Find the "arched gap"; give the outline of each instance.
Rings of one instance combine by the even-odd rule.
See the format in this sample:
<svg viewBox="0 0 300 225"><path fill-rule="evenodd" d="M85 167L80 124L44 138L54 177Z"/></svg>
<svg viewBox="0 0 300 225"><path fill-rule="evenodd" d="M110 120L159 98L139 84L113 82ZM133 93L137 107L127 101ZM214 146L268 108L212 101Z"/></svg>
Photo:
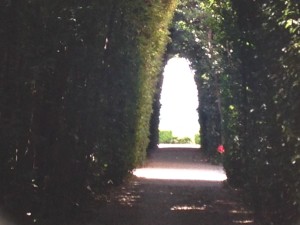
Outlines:
<svg viewBox="0 0 300 225"><path fill-rule="evenodd" d="M190 67L190 63L188 59L175 56L168 60L164 70L161 96L160 101L161 106L160 113L159 129L160 133L160 143L177 144L199 144L199 132L200 128L199 121L199 116L197 110L199 102L198 99L198 92L194 77L194 72Z"/></svg>
<svg viewBox="0 0 300 225"><path fill-rule="evenodd" d="M221 122L222 122L220 94L220 85L219 73L224 69L214 64L218 65L221 56L215 47L213 37L213 33L211 27L207 26L207 22L211 20L211 14L200 4L192 4L188 1L184 1L179 4L174 16L172 24L169 30L170 32L169 36L171 40L167 46L165 54L162 63L165 66L170 58L177 56L188 59L191 63L191 67L195 70L195 79L198 91L198 102L199 106L198 111L199 122L201 127L200 135L202 152L210 158L214 160L221 160L220 154L217 151L218 146L223 146L223 140ZM150 133L149 137L150 141L147 152L149 154L153 150L157 148L159 132L160 103L159 99L161 94L163 76L161 72L157 85L153 105L153 111L150 124Z"/></svg>

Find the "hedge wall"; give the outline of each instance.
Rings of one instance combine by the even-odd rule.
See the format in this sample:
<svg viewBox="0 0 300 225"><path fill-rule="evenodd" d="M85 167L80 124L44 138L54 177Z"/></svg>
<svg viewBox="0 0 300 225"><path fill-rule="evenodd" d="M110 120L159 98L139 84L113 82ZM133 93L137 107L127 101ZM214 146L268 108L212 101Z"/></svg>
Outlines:
<svg viewBox="0 0 300 225"><path fill-rule="evenodd" d="M161 65L161 60L168 37L168 25L176 5L176 0L134 1L117 0L107 1L102 0L84 1L39 1L33 0L16 1L12 0L0 3L0 168L0 204L8 211L20 217L21 224L33 222L43 224L43 219L53 217L60 218L83 206L84 198L108 184L121 182L131 169L144 159L148 141L149 123L154 88ZM32 216L26 216L26 212L30 212Z"/></svg>
<svg viewBox="0 0 300 225"><path fill-rule="evenodd" d="M252 203L263 219L266 224L290 224L299 218L300 206L300 167L298 159L300 155L299 120L299 99L300 95L299 80L300 67L298 62L300 54L299 47L300 42L299 35L300 30L299 17L299 4L294 1L264 1L260 2L238 1L232 0L231 5L231 22L236 27L227 33L229 46L231 53L226 60L228 66L223 81L225 86L223 110L226 118L225 132L228 151L226 155L225 168L231 182L244 188L250 197Z"/></svg>
<svg viewBox="0 0 300 225"><path fill-rule="evenodd" d="M220 142L225 146L224 164L230 184L243 189L246 195L245 199L253 205L264 224L290 224L299 223L300 205L300 142L299 103L300 96L299 79L300 69L299 65L300 43L299 2L292 0L264 1L232 0L181 0L174 18L172 29L172 46L170 52L186 57L191 61L195 70L199 93L199 113L201 128L201 142L203 150L212 158L220 157L215 149Z"/></svg>

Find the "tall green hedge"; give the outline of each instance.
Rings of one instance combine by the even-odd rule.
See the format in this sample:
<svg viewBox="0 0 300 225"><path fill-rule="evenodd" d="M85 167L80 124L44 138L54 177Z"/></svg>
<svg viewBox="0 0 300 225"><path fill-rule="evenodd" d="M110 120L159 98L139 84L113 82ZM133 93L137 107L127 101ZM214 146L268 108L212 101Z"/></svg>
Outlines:
<svg viewBox="0 0 300 225"><path fill-rule="evenodd" d="M84 198L107 184L118 183L144 158L148 141L149 123L153 93L161 65L161 60L168 38L168 25L177 2L175 0L165 1L160 0L152 1L137 0L133 1L118 0L106 1L102 0L84 1L12 1L0 2L0 172L0 204L15 215L19 215L24 223L34 220L43 225L42 218L65 216L82 206ZM26 212L30 212L32 216L26 216Z"/></svg>
<svg viewBox="0 0 300 225"><path fill-rule="evenodd" d="M298 160L300 155L299 142L299 78L299 34L299 4L295 1L250 1L233 0L229 1L210 1L203 9L211 15L209 22L213 34L212 49L215 53L210 55L210 60L213 70L218 72L219 81L216 83L208 77L209 93L219 92L221 105L220 124L220 132L226 149L224 166L230 183L244 189L248 200L253 205L264 224L292 224L299 220L300 201L299 192L300 169ZM212 114L208 118L214 121L211 125L216 121Z"/></svg>
<svg viewBox="0 0 300 225"><path fill-rule="evenodd" d="M298 64L299 58L299 33L299 14L299 3L292 1L262 2L232 1L232 8L234 15L231 22L236 25L234 33L228 33L233 53L227 61L233 66L227 68L231 73L224 80L228 89L225 97L224 111L228 119L226 129L228 153L226 157L226 168L230 181L244 187L251 197L254 205L261 215L268 223L281 224L291 223L296 219L300 209L299 186L300 173L298 159L300 155L299 142L299 113L299 76L300 69Z"/></svg>
<svg viewBox="0 0 300 225"><path fill-rule="evenodd" d="M176 12L172 28L172 45L169 53L178 53L191 61L195 70L199 93L199 114L202 134L201 139L202 149L212 157L217 157L216 146L220 143L225 145L224 165L230 183L245 190L247 201L251 203L265 224L292 224L299 220L300 204L300 170L299 98L299 69L300 43L299 2L291 0L265 1L231 0L221 0L193 1L181 0Z"/></svg>
<svg viewBox="0 0 300 225"><path fill-rule="evenodd" d="M151 2L148 12L144 13L144 18L150 22L142 29L142 34L139 40L139 45L141 65L139 69L139 80L138 88L139 86L138 95L139 95L137 111L136 132L135 150L136 152L136 162L139 163L145 159L145 147L147 147L149 143L150 129L150 122L154 98L156 91L156 85L159 81L159 76L162 72L163 58L169 38L168 37L169 32L168 28L173 16L174 11L177 5L177 0L171 0L169 1L161 1Z"/></svg>

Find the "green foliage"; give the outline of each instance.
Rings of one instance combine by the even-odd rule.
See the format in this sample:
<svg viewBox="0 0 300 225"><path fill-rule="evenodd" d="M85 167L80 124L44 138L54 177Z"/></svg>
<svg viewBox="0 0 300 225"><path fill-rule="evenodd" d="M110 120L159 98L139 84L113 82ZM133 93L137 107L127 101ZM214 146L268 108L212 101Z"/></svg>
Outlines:
<svg viewBox="0 0 300 225"><path fill-rule="evenodd" d="M217 156L216 149L217 147L222 141L220 99L219 89L220 83L220 75L223 71L222 66L220 63L220 56L218 51L221 47L213 37L213 32L218 26L219 22L215 22L214 15L212 15L211 8L203 1L180 1L180 3L175 14L171 31L172 42L168 50L170 56L178 53L180 57L184 57L189 59L196 75L195 78L199 94L199 106L198 110L199 114L199 121L201 129L201 145L204 153L213 158ZM211 91L213 86L214 91Z"/></svg>
<svg viewBox="0 0 300 225"><path fill-rule="evenodd" d="M135 164L139 164L145 159L146 153L145 149L146 149L149 143L150 129L150 122L153 109L153 104L156 91L156 86L159 81L159 76L162 72L163 58L166 46L168 42L168 28L172 19L173 13L177 5L177 0L162 1L158 0L151 3L147 10L143 12L143 16L138 18L136 22L140 23L140 34L138 38L139 42L138 47L139 53L139 62L140 64L138 73L139 77L137 78L138 86L137 95L138 95L136 112L135 145L134 149L135 153Z"/></svg>
<svg viewBox="0 0 300 225"><path fill-rule="evenodd" d="M172 131L159 131L159 143L172 144L188 144L192 143L192 140L188 137L179 138L175 136L173 136Z"/></svg>
<svg viewBox="0 0 300 225"><path fill-rule="evenodd" d="M200 144L201 143L201 139L200 134L195 134L194 140L195 144Z"/></svg>
<svg viewBox="0 0 300 225"><path fill-rule="evenodd" d="M159 130L159 143L169 144L174 143L175 138L177 140L178 138L173 136L173 135L172 131L163 131Z"/></svg>
<svg viewBox="0 0 300 225"><path fill-rule="evenodd" d="M161 131L160 129L159 134L159 143L171 143L173 138L173 136L172 131Z"/></svg>
<svg viewBox="0 0 300 225"><path fill-rule="evenodd" d="M38 221L51 215L73 217L69 214L82 205L87 193L93 193L107 184L122 182L123 178L139 163L144 159L149 135L149 124L155 87L161 68L162 59L168 39L168 26L176 6L176 0L160 1L101 1L28 1L5 1L0 4L0 129L0 204L5 198L4 207L16 215L22 215L20 220L29 223L28 219L34 219ZM23 218L30 209L33 216Z"/></svg>
<svg viewBox="0 0 300 225"><path fill-rule="evenodd" d="M300 41L299 2L290 0L265 1L230 0L218 1L213 0L201 1L188 1L182 0L176 12L172 28L172 44L169 48L170 55L179 54L191 61L197 75L196 80L199 92L199 116L201 128L201 144L205 152L212 157L216 157L216 148L221 142L225 147L224 164L230 183L245 189L255 208L262 218L266 220L266 224L290 224L297 219L300 211L300 175L299 158L300 152L299 145L299 82L299 45Z"/></svg>
<svg viewBox="0 0 300 225"><path fill-rule="evenodd" d="M173 141L174 143L183 144L188 144L192 143L192 141L189 137L177 138L175 137Z"/></svg>
<svg viewBox="0 0 300 225"><path fill-rule="evenodd" d="M197 74L195 78L199 90L201 137L201 145L207 155L216 157L216 147L223 143L226 149L224 165L230 182L246 190L255 208L269 224L286 224L295 221L300 211L300 175L299 90L299 50L300 42L299 3L293 0L263 1L233 0L181 1L175 15L170 35L172 42L168 46L168 53L164 54L169 38L168 26L177 5L177 0L131 1L25 1L5 1L1 3L0 14L0 200L4 208L17 215L23 215L19 220L25 223L54 214L58 217L67 216L82 203L89 189L93 192L110 183L119 183L138 164L145 158L147 146L149 142L151 113L157 124L159 106L158 102L161 67L172 55L177 54L190 60ZM171 143L190 142L188 138L179 139L173 136ZM33 216L24 218L29 209Z"/></svg>
<svg viewBox="0 0 300 225"><path fill-rule="evenodd" d="M149 139L149 144L147 148L147 153L149 153L157 149L157 144L160 143L160 135L159 131L160 115L161 104L160 102L162 87L163 77L163 73L162 71L159 75L158 80L156 86L152 107L153 110L151 116L150 123L149 127L150 125L149 134L150 132ZM166 65L166 61L165 59L162 65Z"/></svg>
<svg viewBox="0 0 300 225"><path fill-rule="evenodd" d="M293 160L299 156L299 127L295 123L298 119L297 113L299 102L294 96L299 96L299 77L295 74L299 74L299 53L297 47L299 32L299 24L293 23L294 28L290 29L290 21L299 19L299 3L292 1L266 1L260 2L238 1L231 1L231 7L221 11L215 6L215 12L224 18L222 23L225 31L220 35L220 40L225 46L223 54L224 73L221 78L222 88L222 109L224 121L223 123L226 149L228 150L225 156L225 166L230 182L244 188L249 195L256 210L267 223L280 224L288 224L295 220L299 211L299 164Z"/></svg>

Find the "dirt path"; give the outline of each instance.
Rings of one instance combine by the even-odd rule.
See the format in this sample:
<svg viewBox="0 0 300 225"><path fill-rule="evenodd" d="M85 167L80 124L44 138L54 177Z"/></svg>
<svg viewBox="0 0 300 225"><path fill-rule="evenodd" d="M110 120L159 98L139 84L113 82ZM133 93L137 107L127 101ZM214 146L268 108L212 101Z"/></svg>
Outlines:
<svg viewBox="0 0 300 225"><path fill-rule="evenodd" d="M97 218L93 225L233 225L244 224L259 225L254 221L253 214L243 205L234 191L225 187L222 180L226 179L225 175L221 167L208 164L200 154L198 149L186 148L162 148L153 154L147 162L145 167L135 171L136 177L113 192L111 194L107 200L107 204L102 205L97 214ZM142 177L149 177L152 179L147 179Z"/></svg>

